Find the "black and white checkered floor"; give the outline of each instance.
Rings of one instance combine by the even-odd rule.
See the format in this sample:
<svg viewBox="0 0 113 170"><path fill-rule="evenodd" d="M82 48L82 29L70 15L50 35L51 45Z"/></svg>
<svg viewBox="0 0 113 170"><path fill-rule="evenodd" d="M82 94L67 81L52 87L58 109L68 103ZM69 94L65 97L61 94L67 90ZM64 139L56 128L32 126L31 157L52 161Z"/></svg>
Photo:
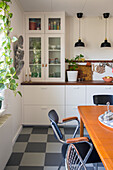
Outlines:
<svg viewBox="0 0 113 170"><path fill-rule="evenodd" d="M21 132L14 146L12 155L11 156L6 166L5 170L57 170L61 162L62 158L61 152L61 148L62 144L60 144L55 138L52 129L49 127L43 127L35 126L33 127L24 127ZM71 138L74 131L74 128L68 128L61 128L61 130L63 134L65 139L70 138ZM99 164L99 166L98 170L105 170L105 169L102 164ZM88 165L88 170L93 170L92 165ZM64 164L61 169L61 170L65 170ZM87 136L87 132L85 132L86 134Z"/></svg>

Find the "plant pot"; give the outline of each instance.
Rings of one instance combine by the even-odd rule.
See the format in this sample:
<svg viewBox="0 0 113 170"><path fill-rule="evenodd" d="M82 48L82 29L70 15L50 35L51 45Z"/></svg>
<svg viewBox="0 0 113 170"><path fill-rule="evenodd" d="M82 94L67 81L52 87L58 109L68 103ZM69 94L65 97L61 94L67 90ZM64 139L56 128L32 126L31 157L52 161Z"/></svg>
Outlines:
<svg viewBox="0 0 113 170"><path fill-rule="evenodd" d="M77 81L78 71L67 71L68 82L69 81Z"/></svg>

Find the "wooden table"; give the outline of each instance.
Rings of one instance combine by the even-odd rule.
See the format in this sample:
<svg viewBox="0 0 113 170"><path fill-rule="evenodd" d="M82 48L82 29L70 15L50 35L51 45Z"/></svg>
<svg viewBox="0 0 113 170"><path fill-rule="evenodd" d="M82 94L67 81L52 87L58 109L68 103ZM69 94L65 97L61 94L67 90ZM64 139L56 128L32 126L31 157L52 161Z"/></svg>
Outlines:
<svg viewBox="0 0 113 170"><path fill-rule="evenodd" d="M80 136L83 136L83 124L84 124L88 132L99 155L101 159L106 170L113 170L113 129L111 128L109 128L101 124L98 120L98 116L104 113L107 109L107 107L105 106L78 106L78 108L80 115L81 120L80 123ZM113 113L113 106L110 106L110 109Z"/></svg>

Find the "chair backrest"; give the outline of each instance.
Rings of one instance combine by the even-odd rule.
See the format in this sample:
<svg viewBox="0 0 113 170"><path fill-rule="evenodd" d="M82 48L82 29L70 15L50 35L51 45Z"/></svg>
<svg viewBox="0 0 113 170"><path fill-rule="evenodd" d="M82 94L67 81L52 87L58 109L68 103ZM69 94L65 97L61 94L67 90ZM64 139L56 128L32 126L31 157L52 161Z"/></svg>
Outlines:
<svg viewBox="0 0 113 170"><path fill-rule="evenodd" d="M82 159L75 145L74 144L70 144L67 151L66 162L66 168L69 170L86 170L86 168L85 164Z"/></svg>
<svg viewBox="0 0 113 170"><path fill-rule="evenodd" d="M93 99L94 104L99 105L106 105L107 101L108 103L109 101L110 105L113 105L113 95L95 95L94 94Z"/></svg>
<svg viewBox="0 0 113 170"><path fill-rule="evenodd" d="M58 124L59 118L55 110L51 110L50 112L49 110L48 116L51 123L52 128L54 132L56 138L61 142L60 140L64 137L63 136L57 124Z"/></svg>

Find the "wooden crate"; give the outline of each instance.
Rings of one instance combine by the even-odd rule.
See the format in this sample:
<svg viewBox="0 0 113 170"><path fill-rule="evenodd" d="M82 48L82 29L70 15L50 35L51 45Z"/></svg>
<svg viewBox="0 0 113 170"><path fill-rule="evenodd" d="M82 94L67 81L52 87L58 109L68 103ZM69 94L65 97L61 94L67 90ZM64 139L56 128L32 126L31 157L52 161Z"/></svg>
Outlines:
<svg viewBox="0 0 113 170"><path fill-rule="evenodd" d="M82 78L86 80L87 81L88 80L92 80L92 68L90 64L90 66L88 65L78 65L78 68L75 69L78 70L78 78ZM70 71L70 68L73 68L73 65L69 65L68 67Z"/></svg>

